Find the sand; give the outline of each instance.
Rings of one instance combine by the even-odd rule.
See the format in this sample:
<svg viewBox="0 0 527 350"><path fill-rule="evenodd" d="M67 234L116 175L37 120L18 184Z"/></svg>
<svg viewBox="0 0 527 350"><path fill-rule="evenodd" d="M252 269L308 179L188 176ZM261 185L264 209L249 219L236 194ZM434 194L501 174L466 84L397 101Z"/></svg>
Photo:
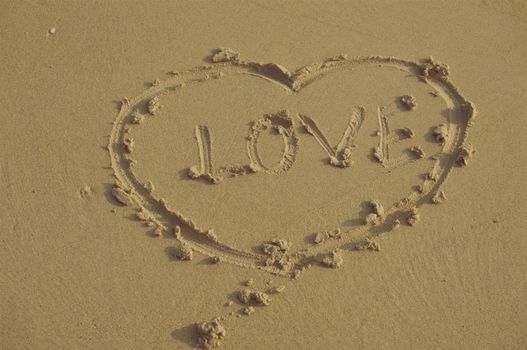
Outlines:
<svg viewBox="0 0 527 350"><path fill-rule="evenodd" d="M527 259L525 132L527 8L521 1L417 2L199 2L45 2L5 3L0 22L1 63L0 194L1 249L0 260L0 349L181 349L204 348L239 349L523 349L527 344Z"/></svg>

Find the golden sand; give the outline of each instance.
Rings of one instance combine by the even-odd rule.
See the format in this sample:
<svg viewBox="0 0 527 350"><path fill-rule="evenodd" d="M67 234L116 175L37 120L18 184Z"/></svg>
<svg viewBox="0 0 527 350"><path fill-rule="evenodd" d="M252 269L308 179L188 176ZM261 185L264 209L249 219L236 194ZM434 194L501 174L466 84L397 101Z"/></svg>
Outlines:
<svg viewBox="0 0 527 350"><path fill-rule="evenodd" d="M0 195L1 248L0 261L0 348L11 349L345 349L524 349L527 343L527 279L525 201L525 132L527 8L522 1L414 2L403 1L355 2L231 1L215 2L123 1L108 2L6 2L0 15L1 62Z"/></svg>

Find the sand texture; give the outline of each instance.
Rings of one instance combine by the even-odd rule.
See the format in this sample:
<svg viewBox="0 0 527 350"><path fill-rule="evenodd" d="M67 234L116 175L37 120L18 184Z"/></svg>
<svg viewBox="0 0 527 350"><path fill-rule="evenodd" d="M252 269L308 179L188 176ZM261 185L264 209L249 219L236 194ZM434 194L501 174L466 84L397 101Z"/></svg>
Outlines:
<svg viewBox="0 0 527 350"><path fill-rule="evenodd" d="M66 2L5 2L0 18L0 75L3 83L0 93L0 233L0 349L525 349L527 345L527 280L526 127L527 75L527 6L521 1L416 2L412 1L344 2L243 1L210 2L162 1Z"/></svg>

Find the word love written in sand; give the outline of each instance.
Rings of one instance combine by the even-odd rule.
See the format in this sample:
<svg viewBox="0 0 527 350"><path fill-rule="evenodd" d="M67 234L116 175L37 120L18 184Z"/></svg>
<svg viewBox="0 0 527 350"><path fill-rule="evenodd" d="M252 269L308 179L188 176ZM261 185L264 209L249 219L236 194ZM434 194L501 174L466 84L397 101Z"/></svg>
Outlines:
<svg viewBox="0 0 527 350"><path fill-rule="evenodd" d="M462 95L450 80L448 66L429 59L418 62L379 56L351 58L341 55L302 68L292 73L277 64L242 61L237 53L221 49L212 58L212 64L173 74L165 81L155 81L153 86L135 98L125 99L113 127L108 148L116 181L112 193L119 203L135 208L137 218L151 227L154 235L172 238L182 260L191 259L195 251L220 261L263 270L280 275L294 275L317 260L327 266L339 266L336 250L342 247L361 247L380 234L405 223L413 226L419 219L419 208L428 203L438 203L446 199L442 186L455 166L466 165L474 151L466 141L467 131L477 113L475 106ZM368 212L358 219L363 225L352 225L336 220L334 226L315 231L311 228L326 220L313 220L316 215L304 214L301 220L287 221L263 234L253 232L297 213L280 216L282 212L295 207L291 193L298 193L305 207L320 216L329 199L340 199L349 208L358 207L360 203L348 204L356 192L373 196L356 200L369 200ZM226 194L224 186L202 186L188 180L188 175L215 183L222 179L252 173L285 174L279 177L243 177L247 179L275 179L279 184L275 192L244 206L244 200L266 192L252 193L255 183L246 184ZM302 177L307 172L317 173L330 167L322 165L315 169L312 164L316 154L324 154L330 165L339 168L322 176ZM280 152L270 158L262 139L273 133L281 138ZM294 224L307 227L295 244L279 236L284 229L291 230ZM217 163L228 165L214 168L214 158L226 154L233 157L243 155L242 165L231 165L228 158ZM259 240L260 250L241 248L238 244L252 234ZM156 177L156 173L176 174L186 169L177 189L165 179L174 179L174 175ZM251 228L240 232L225 225L236 224L241 210L245 227ZM218 223L208 222L204 228L201 223L215 214L222 218ZM142 144L156 150L141 159ZM305 153L299 152L299 140L305 136L317 141L301 143ZM388 199L381 203L374 196L394 191ZM319 196L301 196L304 188L318 192ZM378 177L370 166L389 169ZM219 133L214 143L223 144L214 149L211 131ZM236 149L246 147L246 152L230 152L234 144ZM370 94L364 86L375 79ZM199 163L193 157L197 140ZM229 99L237 87L241 96ZM396 171L412 167L416 173ZM251 222L250 209L259 215ZM318 185L326 175L330 179L322 186ZM359 149L368 146L369 156ZM176 143L163 149L168 140ZM301 137L299 126L308 133ZM340 124L340 138L334 135ZM190 205L193 200L207 204ZM162 159L150 160L157 153ZM254 249L256 243L245 240ZM317 86L323 86L321 91L312 90ZM173 197L164 199L163 192ZM143 162L148 165L140 173ZM335 126L332 133L324 131Z"/></svg>
<svg viewBox="0 0 527 350"><path fill-rule="evenodd" d="M195 127L195 135L197 142L200 165L190 167L188 174L192 179L205 179L213 183L218 183L226 176L233 177L260 172L278 175L288 171L294 165L298 149L299 139L294 128L294 120L286 109L274 114L268 114L253 123L247 136L247 155L251 164L241 166L237 165L222 166L216 170L213 165L213 145L211 132L207 126L199 125ZM345 168L353 165L352 153L355 146L354 141L364 121L366 112L364 108L359 106L355 108L343 135L337 145L333 147L324 133L314 119L300 114L298 118L307 132L315 138L329 157L329 165ZM393 133L389 133L389 116L385 111L385 107L377 107L379 130L376 134L379 138L379 144L374 149L373 155L386 169L425 157L424 151L418 146L411 147L406 154L393 158L390 151L392 144L414 136L414 131L410 128L397 129ZM259 155L258 148L258 140L262 132L271 129L283 138L283 154L275 166L266 165Z"/></svg>

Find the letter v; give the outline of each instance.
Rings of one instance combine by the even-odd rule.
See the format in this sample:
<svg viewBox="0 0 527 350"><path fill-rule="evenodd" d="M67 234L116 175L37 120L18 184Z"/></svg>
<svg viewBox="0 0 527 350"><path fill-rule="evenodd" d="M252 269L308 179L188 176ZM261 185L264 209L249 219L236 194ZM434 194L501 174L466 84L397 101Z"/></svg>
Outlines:
<svg viewBox="0 0 527 350"><path fill-rule="evenodd" d="M339 167L348 167L354 163L351 158L352 148L355 147L354 141L360 129L365 118L365 108L361 106L356 106L353 111L346 129L341 139L335 148L331 146L326 136L322 132L315 121L310 117L303 115L298 115L306 131L310 134L314 136L329 156L330 162L331 165Z"/></svg>

